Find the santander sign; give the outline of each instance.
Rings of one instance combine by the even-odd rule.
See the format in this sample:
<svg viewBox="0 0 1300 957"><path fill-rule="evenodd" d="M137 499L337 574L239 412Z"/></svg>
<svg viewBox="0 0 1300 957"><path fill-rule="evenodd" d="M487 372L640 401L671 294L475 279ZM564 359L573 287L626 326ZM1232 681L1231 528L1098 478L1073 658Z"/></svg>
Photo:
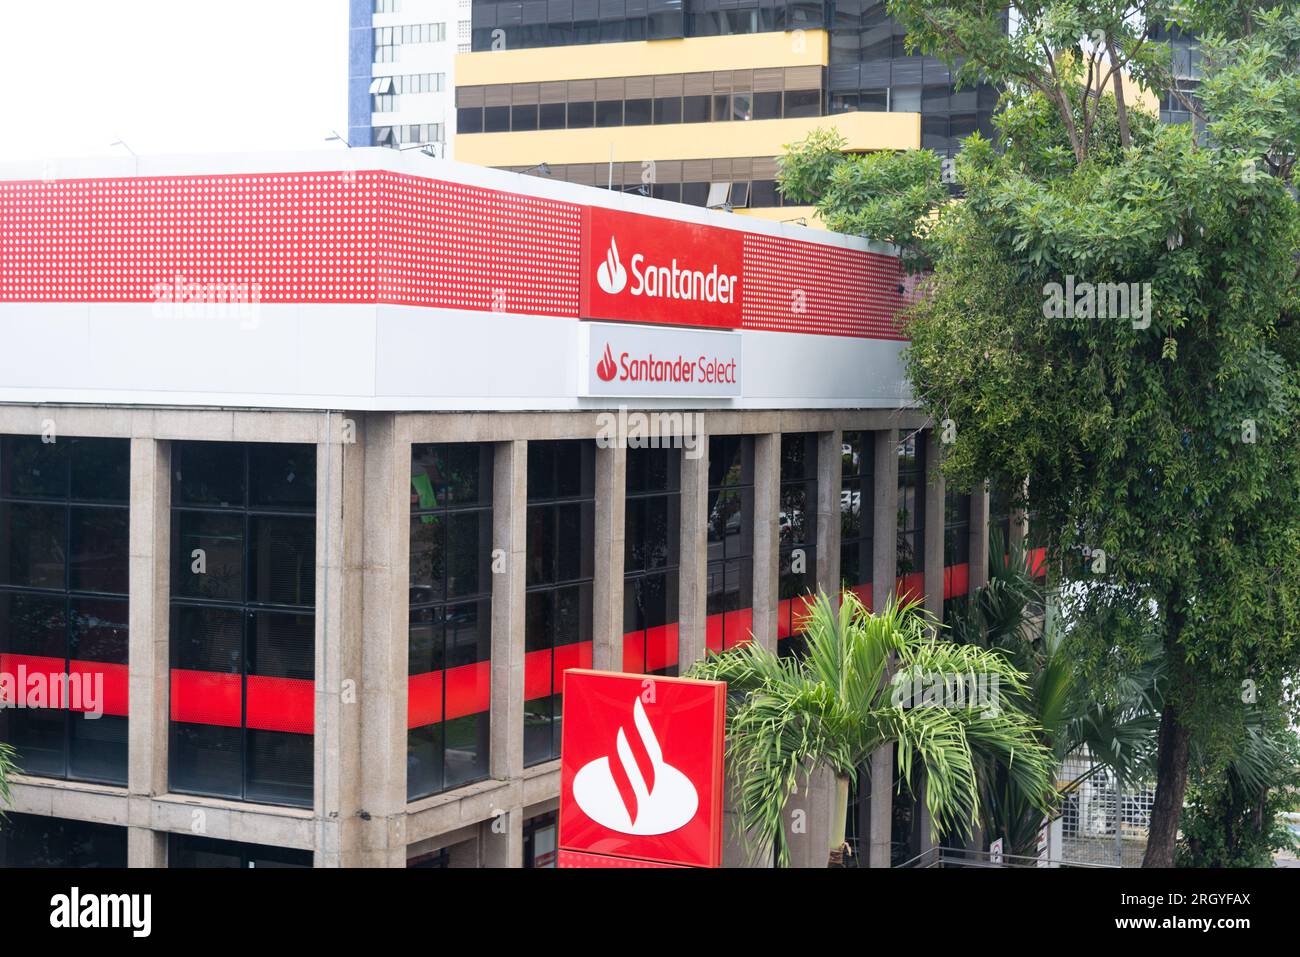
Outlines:
<svg viewBox="0 0 1300 957"><path fill-rule="evenodd" d="M698 680L571 669L564 672L559 837L559 866L674 866L718 867L721 862L723 774L725 715L725 683Z"/></svg>
<svg viewBox="0 0 1300 957"><path fill-rule="evenodd" d="M661 325L589 322L582 324L579 379L582 394L592 396L733 398L741 396L742 346L740 333L665 327Z"/></svg>
<svg viewBox="0 0 1300 957"><path fill-rule="evenodd" d="M743 236L739 231L589 206L584 217L584 259L581 312L583 317L660 324L720 328L739 328L743 269Z"/></svg>

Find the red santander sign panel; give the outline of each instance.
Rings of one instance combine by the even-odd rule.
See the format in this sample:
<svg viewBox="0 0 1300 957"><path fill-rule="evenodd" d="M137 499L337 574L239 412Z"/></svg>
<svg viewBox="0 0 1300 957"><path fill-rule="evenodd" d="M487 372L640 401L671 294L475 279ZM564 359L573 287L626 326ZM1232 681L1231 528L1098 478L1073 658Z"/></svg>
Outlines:
<svg viewBox="0 0 1300 957"><path fill-rule="evenodd" d="M743 259L743 234L739 231L596 207L585 207L583 225L580 314L584 318L715 328L738 328L742 325Z"/></svg>
<svg viewBox="0 0 1300 957"><path fill-rule="evenodd" d="M720 867L722 850L723 738L725 727L725 683L572 669L564 673L559 841L562 862L611 858L655 864L703 867Z"/></svg>

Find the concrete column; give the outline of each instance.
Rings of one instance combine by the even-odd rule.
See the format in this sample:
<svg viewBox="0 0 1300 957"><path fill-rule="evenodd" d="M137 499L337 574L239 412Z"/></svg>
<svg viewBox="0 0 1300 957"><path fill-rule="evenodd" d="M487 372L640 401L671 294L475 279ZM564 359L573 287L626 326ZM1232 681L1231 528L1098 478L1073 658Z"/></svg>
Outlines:
<svg viewBox="0 0 1300 957"><path fill-rule="evenodd" d="M684 448L681 457L681 479L679 595L679 670L682 674L696 661L703 659L706 649L709 441L706 433L696 437L695 448Z"/></svg>
<svg viewBox="0 0 1300 957"><path fill-rule="evenodd" d="M926 482L924 496L924 549L923 568L925 608L935 617L936 626L931 629L933 633L937 633L937 626L943 620L944 562L945 488L945 479L939 468L942 456L942 447L937 431L929 428L925 433L925 444Z"/></svg>
<svg viewBox="0 0 1300 957"><path fill-rule="evenodd" d="M524 767L525 589L526 583L527 441L497 442L494 463L493 505L492 664L490 752L490 773L498 780L520 779ZM523 867L523 807L513 805L480 824L477 846L482 867ZM618 481L621 493L625 458L620 462L597 458L597 483ZM597 556L603 539L607 548L612 547L612 515L596 515ZM622 571L622 500L618 510L618 593L621 607ZM601 633L602 604L596 597L597 635ZM597 561L597 584L602 565ZM601 508L599 483L597 508Z"/></svg>
<svg viewBox="0 0 1300 957"><path fill-rule="evenodd" d="M816 579L818 587L834 598L838 595L840 580L842 463L841 459L842 431L835 430L818 434L818 489L816 537L817 547Z"/></svg>
<svg viewBox="0 0 1300 957"><path fill-rule="evenodd" d="M988 542L989 530L989 493L984 483L978 483L971 496L969 534L970 532L968 593L973 595L977 589L987 584L988 578L989 550Z"/></svg>
<svg viewBox="0 0 1300 957"><path fill-rule="evenodd" d="M828 864L829 838L835 801L835 777L829 768L820 767L809 775L801 775L797 791L786 804L784 828L791 855L790 866L797 868L826 868Z"/></svg>
<svg viewBox="0 0 1300 957"><path fill-rule="evenodd" d="M764 433L754 436L753 622L753 639L774 653L777 649L777 615L779 584L778 535L778 513L780 509L780 433Z"/></svg>
<svg viewBox="0 0 1300 957"><path fill-rule="evenodd" d="M167 868L167 834L147 827L129 826L128 831L128 866L134 868Z"/></svg>
<svg viewBox="0 0 1300 957"><path fill-rule="evenodd" d="M595 535L593 597L593 669L623 671L623 655L624 554L627 450L625 445L616 442L613 446L597 447L595 465Z"/></svg>
<svg viewBox="0 0 1300 957"><path fill-rule="evenodd" d="M501 812L480 824L478 842L480 850L481 866L496 868L521 868L523 864L523 808L515 807Z"/></svg>
<svg viewBox="0 0 1300 957"><path fill-rule="evenodd" d="M876 431L874 446L873 547L872 605L875 610L883 609L887 601L893 601L896 593L898 506L898 437L896 429ZM886 746L875 752L871 760L871 802L869 843L867 858L869 867L889 867L892 817L893 746Z"/></svg>
<svg viewBox="0 0 1300 957"><path fill-rule="evenodd" d="M400 417L386 413L367 414L357 440L364 448L362 547L363 618L359 702L361 710L360 761L361 774L362 865L373 867L406 867L406 817L407 695L409 624L410 445Z"/></svg>
<svg viewBox="0 0 1300 957"><path fill-rule="evenodd" d="M365 421L359 414L329 413L322 416L323 441L317 444L315 687L314 781L316 821L315 867L357 866L362 860L362 801L361 748L362 716L358 696L362 676L363 626L362 614L363 538L365 531Z"/></svg>
<svg viewBox="0 0 1300 957"><path fill-rule="evenodd" d="M800 779L797 792L786 805L785 830L791 853L791 866L801 868L826 868L828 860L829 836L832 827L835 802L834 775L824 767ZM835 601L838 596L841 530L840 521L841 459L842 432L837 430L818 434L816 525L816 585Z"/></svg>
<svg viewBox="0 0 1300 957"><path fill-rule="evenodd" d="M493 493L494 573L492 587L491 746L490 765L491 777L501 780L516 779L522 775L524 762L523 723L525 661L524 655L527 479L527 441L517 440L496 444Z"/></svg>
<svg viewBox="0 0 1300 957"><path fill-rule="evenodd" d="M1013 549L1024 544L1028 534L1028 512L1023 508L1012 508L1010 516L1008 542L1009 549ZM1027 492L1028 481L1026 480L1023 486L1023 491Z"/></svg>
<svg viewBox="0 0 1300 957"><path fill-rule="evenodd" d="M132 438L130 453L129 590L129 659L128 794L146 800L132 800L132 824L144 828L150 827L148 798L167 792L168 760L170 579L170 476L171 444L148 438ZM133 866L154 866L148 863Z"/></svg>

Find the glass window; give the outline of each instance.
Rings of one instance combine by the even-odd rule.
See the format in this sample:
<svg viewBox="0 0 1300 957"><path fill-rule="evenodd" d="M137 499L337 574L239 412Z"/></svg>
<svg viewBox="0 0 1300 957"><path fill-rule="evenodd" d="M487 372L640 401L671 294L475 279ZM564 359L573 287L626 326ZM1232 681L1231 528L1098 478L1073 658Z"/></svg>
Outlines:
<svg viewBox="0 0 1300 957"><path fill-rule="evenodd" d="M539 114L537 105L516 105L511 108L511 130L516 131L530 131L538 129Z"/></svg>
<svg viewBox="0 0 1300 957"><path fill-rule="evenodd" d="M0 868L125 868L127 864L127 827L36 815L8 812L0 829Z"/></svg>
<svg viewBox="0 0 1300 957"><path fill-rule="evenodd" d="M654 99L654 124L669 124L682 122L682 97L662 97Z"/></svg>
<svg viewBox="0 0 1300 957"><path fill-rule="evenodd" d="M593 128L595 120L595 106L593 102L582 101L568 103L568 128Z"/></svg>
<svg viewBox="0 0 1300 957"><path fill-rule="evenodd" d="M558 830L558 813L554 811L527 819L523 826L524 868L555 868L557 864Z"/></svg>
<svg viewBox="0 0 1300 957"><path fill-rule="evenodd" d="M511 108L507 106L498 106L496 107L486 107L484 111L483 132L505 132L510 130L510 116Z"/></svg>
<svg viewBox="0 0 1300 957"><path fill-rule="evenodd" d="M594 552L594 441L567 440L563 441L532 441L528 442L525 625L526 668L524 718L524 758L526 766L559 758L561 738L562 675L567 667L591 667L592 587Z"/></svg>
<svg viewBox="0 0 1300 957"><path fill-rule="evenodd" d="M538 128L543 130L564 129L566 120L566 105L562 103L550 103L539 106L539 115Z"/></svg>
<svg viewBox="0 0 1300 957"><path fill-rule="evenodd" d="M754 495L754 454L752 436L711 436L709 442L707 577L706 647L717 653L744 644L752 639Z"/></svg>
<svg viewBox="0 0 1300 957"><path fill-rule="evenodd" d="M924 567L925 479L924 435L919 432L913 432L903 437L898 447L898 490L897 574L900 579L922 572Z"/></svg>
<svg viewBox="0 0 1300 957"><path fill-rule="evenodd" d="M439 444L412 447L408 672L408 730L407 795L412 800L488 777L491 671L492 446L488 444Z"/></svg>
<svg viewBox="0 0 1300 957"><path fill-rule="evenodd" d="M672 448L628 448L627 459L625 521L623 671L630 673L673 675L678 674L678 580L680 520L680 451Z"/></svg>
<svg viewBox="0 0 1300 957"><path fill-rule="evenodd" d="M854 592L870 607L873 576L874 482L874 433L867 431L845 431L842 436L841 453L841 488L840 499L841 545L840 577L843 589Z"/></svg>
<svg viewBox="0 0 1300 957"><path fill-rule="evenodd" d="M652 116L652 101L648 99L632 99L624 102L624 123L629 126L640 125L650 125Z"/></svg>
<svg viewBox="0 0 1300 957"><path fill-rule="evenodd" d="M170 834L168 840L168 868L312 868L313 856L312 851L219 840L185 834Z"/></svg>
<svg viewBox="0 0 1300 957"><path fill-rule="evenodd" d="M945 624L950 624L954 615L959 613L965 606L969 569L970 495L946 489L945 495L944 544L944 590L943 619Z"/></svg>
<svg viewBox="0 0 1300 957"><path fill-rule="evenodd" d="M749 206L756 208L769 208L781 206L781 198L778 192L776 182L772 180L756 180L751 183L750 201Z"/></svg>
<svg viewBox="0 0 1300 957"><path fill-rule="evenodd" d="M817 530L817 435L813 433L794 433L781 435L780 483L778 521L778 611L777 632L779 653L788 657L802 653L803 618L806 614L806 598L816 592Z"/></svg>
<svg viewBox="0 0 1300 957"><path fill-rule="evenodd" d="M889 108L891 112L921 112L921 87L894 87L890 89Z"/></svg>
<svg viewBox="0 0 1300 957"><path fill-rule="evenodd" d="M473 107L469 108L458 108L457 113L457 123L458 131L462 133L476 133L483 132L484 110L480 107Z"/></svg>
<svg viewBox="0 0 1300 957"><path fill-rule="evenodd" d="M808 90L786 91L784 95L784 114L785 118L800 117L815 117L821 115L822 94L819 89Z"/></svg>
<svg viewBox="0 0 1300 957"><path fill-rule="evenodd" d="M596 114L596 127L611 127L623 125L623 100L608 100L606 101L599 101L595 104Z"/></svg>
<svg viewBox="0 0 1300 957"><path fill-rule="evenodd" d="M15 747L15 763L25 774L124 786L127 782L129 499L129 439L61 438L46 443L40 436L4 436L0 438L0 674L10 686L28 690L21 706L0 708L0 740Z"/></svg>
<svg viewBox="0 0 1300 957"><path fill-rule="evenodd" d="M781 117L782 105L782 94L778 91L772 92L763 92L752 94L752 119L773 119Z"/></svg>
<svg viewBox="0 0 1300 957"><path fill-rule="evenodd" d="M308 807L312 805L314 732L316 451L314 446L262 443L177 442L172 449L171 699L170 785L173 790L271 804Z"/></svg>
<svg viewBox="0 0 1300 957"><path fill-rule="evenodd" d="M702 207L706 205L708 198L710 183L706 182L694 182L681 184L681 202L688 204Z"/></svg>
<svg viewBox="0 0 1300 957"><path fill-rule="evenodd" d="M711 97L707 95L699 95L695 96L685 96L682 101L682 121L687 123L704 122L709 122L711 117Z"/></svg>

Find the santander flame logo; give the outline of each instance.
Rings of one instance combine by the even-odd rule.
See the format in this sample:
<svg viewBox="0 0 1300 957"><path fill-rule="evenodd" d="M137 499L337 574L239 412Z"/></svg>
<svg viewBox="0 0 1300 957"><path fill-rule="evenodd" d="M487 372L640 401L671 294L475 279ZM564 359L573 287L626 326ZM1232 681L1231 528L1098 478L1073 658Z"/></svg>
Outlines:
<svg viewBox="0 0 1300 957"><path fill-rule="evenodd" d="M632 710L635 727L653 773L648 783L635 758L623 728L619 728L616 740L616 751L621 769L631 787L633 801L626 801L615 778L610 756L601 757L583 766L574 777L572 787L574 800L585 814L600 825L620 833L645 836L663 834L679 829L691 821L696 813L699 801L695 787L681 771L665 763L661 747L650 725L640 698L635 697Z"/></svg>
<svg viewBox="0 0 1300 957"><path fill-rule="evenodd" d="M607 382L611 381L617 373L617 367L609 344L606 344L603 358L597 363L596 372L601 380Z"/></svg>
<svg viewBox="0 0 1300 957"><path fill-rule="evenodd" d="M597 271L597 281L601 289L607 294L614 295L622 291L627 283L627 273L620 260L615 239L611 235L611 243L604 263L600 265Z"/></svg>

